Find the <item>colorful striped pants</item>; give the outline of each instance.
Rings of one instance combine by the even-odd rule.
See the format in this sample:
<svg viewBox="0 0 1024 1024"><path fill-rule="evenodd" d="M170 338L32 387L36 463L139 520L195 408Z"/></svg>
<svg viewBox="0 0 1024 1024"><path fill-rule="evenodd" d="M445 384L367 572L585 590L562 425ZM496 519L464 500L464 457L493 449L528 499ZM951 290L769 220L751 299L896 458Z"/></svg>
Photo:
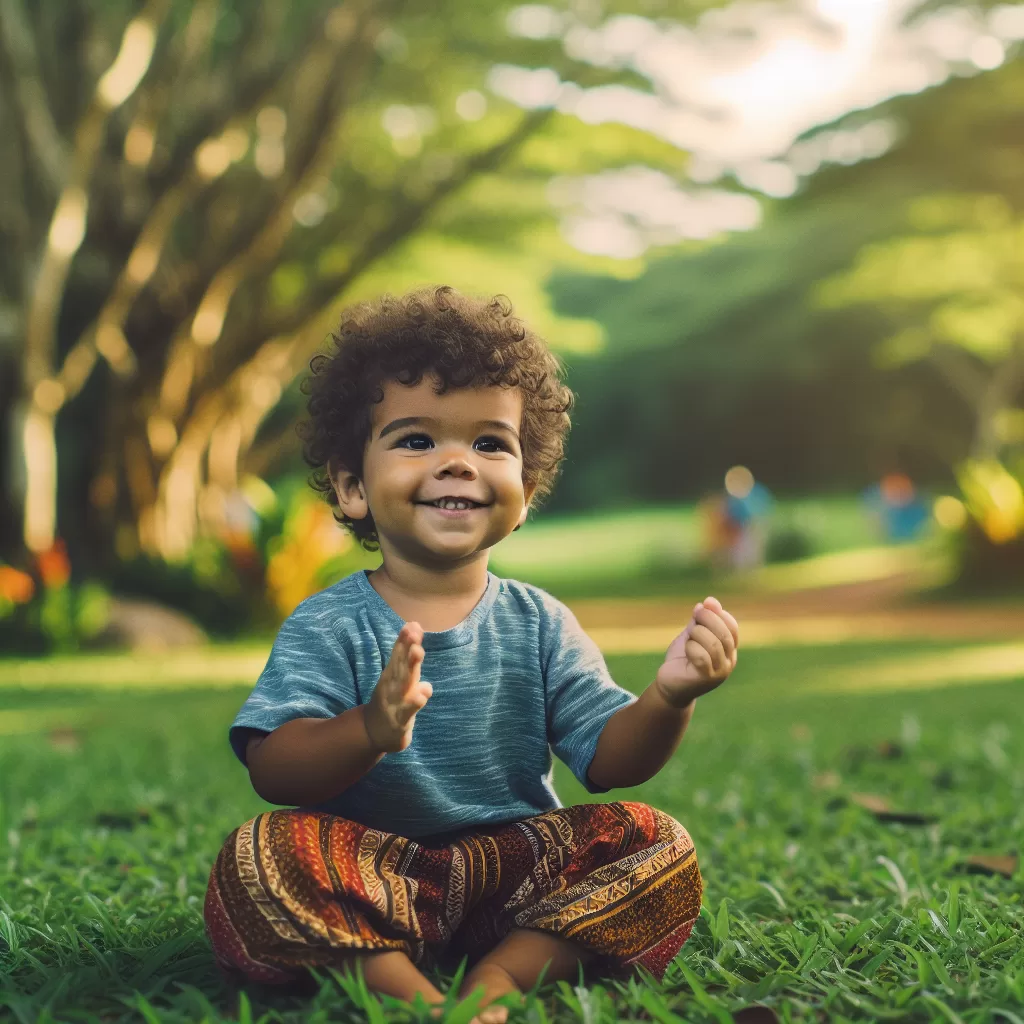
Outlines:
<svg viewBox="0 0 1024 1024"><path fill-rule="evenodd" d="M465 955L469 968L515 928L539 929L566 939L595 954L587 969L605 977L628 977L639 964L659 980L691 932L700 908L702 881L688 832L670 816L643 803L622 801L560 808L520 821L431 837L406 838L321 812L280 810L262 813L230 834L213 866L205 904L205 921L217 962L225 972L239 979L282 985L308 975L307 967L339 966L351 951L403 950L420 969L454 969Z"/></svg>

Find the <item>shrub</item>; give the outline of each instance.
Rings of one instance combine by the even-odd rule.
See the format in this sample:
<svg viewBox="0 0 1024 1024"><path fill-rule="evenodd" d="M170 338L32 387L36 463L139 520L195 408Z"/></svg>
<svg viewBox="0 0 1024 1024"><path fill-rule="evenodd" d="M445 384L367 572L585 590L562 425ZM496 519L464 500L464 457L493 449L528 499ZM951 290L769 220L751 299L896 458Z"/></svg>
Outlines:
<svg viewBox="0 0 1024 1024"><path fill-rule="evenodd" d="M64 542L58 538L49 550L38 555L27 571L0 563L0 650L10 654L35 655L71 652L87 647L102 630L109 618L110 594L103 585L95 581L73 582Z"/></svg>

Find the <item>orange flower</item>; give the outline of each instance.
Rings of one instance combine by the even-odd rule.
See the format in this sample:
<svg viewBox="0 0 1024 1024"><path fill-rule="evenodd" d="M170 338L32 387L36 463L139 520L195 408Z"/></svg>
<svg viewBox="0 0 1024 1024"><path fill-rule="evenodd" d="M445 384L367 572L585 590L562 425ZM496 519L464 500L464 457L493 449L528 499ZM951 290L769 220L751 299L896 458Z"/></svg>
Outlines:
<svg viewBox="0 0 1024 1024"><path fill-rule="evenodd" d="M0 566L0 596L9 600L16 604L25 604L33 597L35 590L35 585L32 577L25 573L8 566Z"/></svg>
<svg viewBox="0 0 1024 1024"><path fill-rule="evenodd" d="M57 589L63 586L68 582L71 572L70 562L67 555L65 543L58 538L49 550L38 555L37 563L42 580L45 586L50 589Z"/></svg>

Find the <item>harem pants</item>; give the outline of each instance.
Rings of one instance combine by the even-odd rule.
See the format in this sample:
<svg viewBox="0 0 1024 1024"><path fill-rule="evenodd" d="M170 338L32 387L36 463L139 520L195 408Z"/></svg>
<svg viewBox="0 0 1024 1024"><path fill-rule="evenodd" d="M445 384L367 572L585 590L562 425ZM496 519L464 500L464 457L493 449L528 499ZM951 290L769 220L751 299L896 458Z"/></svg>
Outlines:
<svg viewBox="0 0 1024 1024"><path fill-rule="evenodd" d="M466 955L470 967L514 929L538 929L565 938L596 955L586 970L626 978L639 964L659 980L689 936L700 908L702 882L690 836L674 818L643 803L620 801L564 807L516 822L415 839L370 828L328 813L293 810L266 811L230 834L213 866L205 904L205 921L217 962L229 975L264 983L287 983L307 975L306 967L339 966L351 951L403 950L420 970L455 965Z"/></svg>

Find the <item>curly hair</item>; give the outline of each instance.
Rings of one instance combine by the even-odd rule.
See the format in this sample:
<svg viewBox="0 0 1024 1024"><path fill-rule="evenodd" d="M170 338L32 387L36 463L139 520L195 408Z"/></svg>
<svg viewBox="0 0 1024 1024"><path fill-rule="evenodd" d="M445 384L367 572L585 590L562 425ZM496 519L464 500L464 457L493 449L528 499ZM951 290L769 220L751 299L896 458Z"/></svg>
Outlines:
<svg viewBox="0 0 1024 1024"><path fill-rule="evenodd" d="M489 300L464 296L447 285L415 290L400 298L389 294L344 310L331 352L316 354L310 362L311 375L301 381L301 392L308 395L307 418L298 425L305 461L315 469L308 482L334 506L339 505L331 480L332 467L342 465L362 480L363 457L371 426L371 405L384 400L383 382L390 380L416 387L427 373L439 377L436 395L454 388L490 386L519 387L524 401L520 429L524 486L535 485L531 503L533 507L551 492L561 462L574 394L559 379L564 367L539 336L513 315L512 304L501 294ZM355 521L337 509L334 519L350 531L366 551L379 550L379 540L371 514Z"/></svg>

